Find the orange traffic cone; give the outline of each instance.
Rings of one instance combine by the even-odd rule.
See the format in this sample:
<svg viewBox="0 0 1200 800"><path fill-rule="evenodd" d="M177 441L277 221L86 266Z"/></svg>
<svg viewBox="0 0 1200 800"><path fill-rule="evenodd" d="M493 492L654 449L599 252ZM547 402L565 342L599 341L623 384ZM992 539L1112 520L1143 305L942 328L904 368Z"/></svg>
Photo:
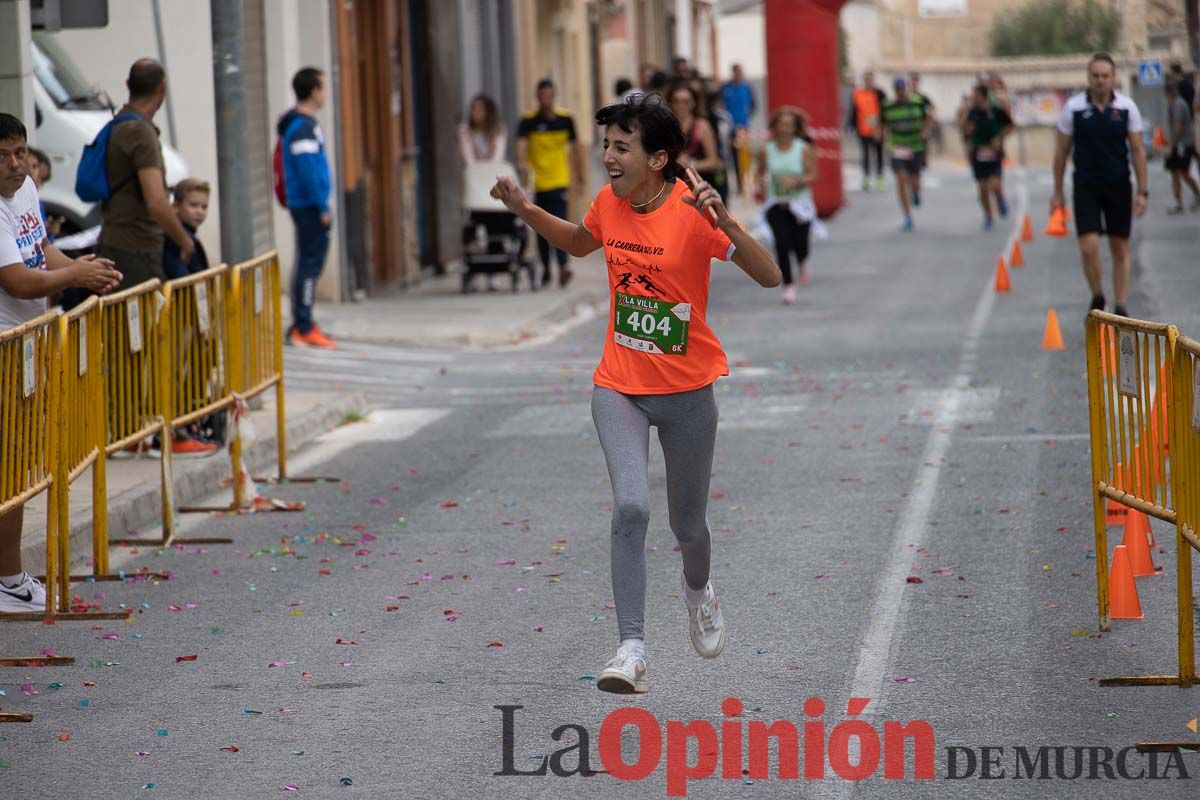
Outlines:
<svg viewBox="0 0 1200 800"><path fill-rule="evenodd" d="M1157 126L1153 137L1152 144L1153 147L1159 149L1166 149L1167 143L1162 126Z"/></svg>
<svg viewBox="0 0 1200 800"><path fill-rule="evenodd" d="M1022 267L1025 263L1022 250L1019 241L1014 241L1012 247L1010 254L1010 262L1013 267Z"/></svg>
<svg viewBox="0 0 1200 800"><path fill-rule="evenodd" d="M1128 554L1125 545L1119 545L1114 548L1112 562L1108 577L1108 586L1110 606L1110 618L1115 619L1142 619L1143 617Z"/></svg>
<svg viewBox="0 0 1200 800"><path fill-rule="evenodd" d="M1026 213L1023 217L1021 240L1027 243L1033 241L1034 236L1030 218Z"/></svg>
<svg viewBox="0 0 1200 800"><path fill-rule="evenodd" d="M1054 308L1048 310L1044 332L1042 346L1042 350L1063 350L1065 346L1063 340L1056 311Z"/></svg>
<svg viewBox="0 0 1200 800"><path fill-rule="evenodd" d="M1067 236L1068 232L1065 224L1066 220L1064 206L1054 209L1051 215L1046 228L1044 234L1051 237L1059 238Z"/></svg>
<svg viewBox="0 0 1200 800"><path fill-rule="evenodd" d="M1008 272L1005 265L1003 257L997 258L997 264L995 276L995 291L999 293L1012 291Z"/></svg>
<svg viewBox="0 0 1200 800"><path fill-rule="evenodd" d="M1144 577L1162 574L1153 564L1150 548L1150 526L1149 521L1145 514L1132 508L1128 514L1124 528L1124 536L1122 544L1127 550L1130 566L1134 577Z"/></svg>

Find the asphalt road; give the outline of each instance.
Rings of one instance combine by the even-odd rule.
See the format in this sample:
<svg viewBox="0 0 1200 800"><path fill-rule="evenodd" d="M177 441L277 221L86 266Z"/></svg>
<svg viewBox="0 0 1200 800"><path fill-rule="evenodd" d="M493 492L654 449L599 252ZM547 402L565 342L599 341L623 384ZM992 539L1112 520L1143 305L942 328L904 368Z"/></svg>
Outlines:
<svg viewBox="0 0 1200 800"><path fill-rule="evenodd" d="M1145 618L1097 635L1082 323L1088 299L1072 240L1036 238L1005 296L991 292L994 262L1007 248L1013 222L984 235L967 176L947 173L930 181L914 234L901 235L893 195L855 195L811 260L812 281L792 308L729 265L714 266L710 320L729 353L732 375L717 384L722 417L712 484L713 575L730 629L727 651L710 663L691 651L666 509L661 454L652 446L647 627L650 694L635 699L599 693L592 680L617 645L608 566L609 484L589 413L590 376L600 349L604 320L585 321L550 344L490 353L433 353L348 343L339 354L289 354L289 370L323 386L352 383L381 407L370 422L344 427L301 456L293 471L336 475L338 483L269 487L272 496L307 500L306 513L190 519L184 534L233 535L236 544L115 554L125 568L171 569L173 581L80 587L85 600L136 608L132 624L9 624L3 648L17 655L48 649L79 659L75 667L5 670L3 708L33 711L34 723L0 729L0 779L15 797L255 798L280 796L409 798L666 796L668 748L645 780L624 782L611 775L505 777L501 706L515 706L511 767L528 772L587 732L590 768L604 770L598 741L605 716L618 708L649 711L670 742L681 736L667 721L707 720L721 731L723 699L740 698L744 721L805 723L805 746L830 745L824 780L769 777L691 780L691 797L1196 797L1200 757L1158 757L1154 779L1088 778L1090 751L1080 779L1057 778L1051 749L1048 780L1015 779L1017 748L1125 748L1142 739L1197 739L1185 726L1200 710L1199 688L1100 688L1098 677L1169 672L1176 668L1172 577L1139 580ZM1195 259L1199 215L1167 219L1165 185L1155 164L1155 209L1139 227L1132 312L1200 334ZM935 737L933 780L917 781L911 744L904 779L845 780L834 773L849 732L925 720ZM1039 234L1045 218L1046 175L1009 180L1014 205L1025 195ZM1053 305L1062 320L1066 351L1040 350L1045 311ZM970 748L977 761L971 778L949 779L948 748ZM1158 561L1174 571L1174 535L1157 523ZM871 698L856 728L841 728L851 697ZM627 731L623 752L630 763L653 750ZM1131 755L1126 771L1150 770L1149 757ZM573 772L580 754L572 750L555 765Z"/></svg>

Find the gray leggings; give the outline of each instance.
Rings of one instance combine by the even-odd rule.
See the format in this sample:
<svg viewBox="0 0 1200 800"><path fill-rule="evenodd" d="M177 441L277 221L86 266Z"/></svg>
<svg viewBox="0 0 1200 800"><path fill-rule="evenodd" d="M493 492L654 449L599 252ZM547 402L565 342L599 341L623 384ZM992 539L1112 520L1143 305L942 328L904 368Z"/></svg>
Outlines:
<svg viewBox="0 0 1200 800"><path fill-rule="evenodd" d="M692 589L702 589L709 579L710 541L706 510L718 417L712 385L692 391L663 395L626 395L607 388L595 387L592 400L593 417L605 456L614 494L611 530L611 573L620 639L644 638L646 578L645 541L650 516L648 472L649 426L656 425L665 460L670 527L681 549L685 579Z"/></svg>

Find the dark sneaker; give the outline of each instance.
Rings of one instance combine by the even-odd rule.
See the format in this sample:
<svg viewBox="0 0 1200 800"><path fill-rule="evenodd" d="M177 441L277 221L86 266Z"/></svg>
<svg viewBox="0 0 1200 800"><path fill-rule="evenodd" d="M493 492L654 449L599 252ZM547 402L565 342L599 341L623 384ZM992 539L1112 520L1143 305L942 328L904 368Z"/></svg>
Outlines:
<svg viewBox="0 0 1200 800"><path fill-rule="evenodd" d="M1130 316L1127 309L1124 305L1118 304L1114 306L1114 313L1119 316L1126 317Z"/></svg>
<svg viewBox="0 0 1200 800"><path fill-rule="evenodd" d="M1090 307L1090 310L1105 310L1106 300L1103 294L1097 294L1093 296Z"/></svg>

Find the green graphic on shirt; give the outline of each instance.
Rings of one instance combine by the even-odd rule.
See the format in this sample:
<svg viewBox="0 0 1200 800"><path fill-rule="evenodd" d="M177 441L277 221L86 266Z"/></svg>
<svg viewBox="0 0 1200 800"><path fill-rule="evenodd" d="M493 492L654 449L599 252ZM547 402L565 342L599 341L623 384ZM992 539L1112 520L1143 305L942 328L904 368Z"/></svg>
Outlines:
<svg viewBox="0 0 1200 800"><path fill-rule="evenodd" d="M691 304L629 295L617 291L615 306L614 341L621 346L647 353L681 355L686 354Z"/></svg>

